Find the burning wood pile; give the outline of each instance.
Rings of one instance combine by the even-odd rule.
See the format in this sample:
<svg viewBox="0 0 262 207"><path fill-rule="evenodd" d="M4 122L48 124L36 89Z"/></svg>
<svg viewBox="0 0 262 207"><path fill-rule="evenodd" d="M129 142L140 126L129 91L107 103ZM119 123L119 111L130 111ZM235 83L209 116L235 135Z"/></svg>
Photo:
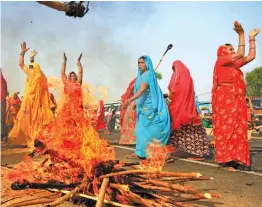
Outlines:
<svg viewBox="0 0 262 207"><path fill-rule="evenodd" d="M62 156L57 152L50 150L46 150L41 153L47 155L40 164L33 162L27 155L24 161L12 169L5 169L5 178L14 181L11 185L12 192L7 192L11 197L1 202L1 206L25 206L35 204L45 204L46 207L56 206L62 204L67 200L90 207L91 206L113 206L126 207L135 206L158 207L178 206L185 207L194 207L195 205L187 201L215 198L221 197L215 193L202 192L192 187L185 186L184 183L190 181L196 181L211 180L214 178L203 176L199 173L187 173L162 171L163 161L164 156L160 156L161 158L156 159L155 155L161 152L154 150L155 153L151 154L152 157L140 162L126 163L116 160L110 160L97 163L90 168L90 172L86 173L83 168L77 164L77 161L70 160ZM170 152L171 147L160 147L164 153ZM28 198L21 201L21 195L27 195ZM41 143L35 141L35 146L41 147ZM23 194L19 194L18 190L26 192ZM31 192L33 196L28 196ZM18 180L13 180L19 178Z"/></svg>
<svg viewBox="0 0 262 207"><path fill-rule="evenodd" d="M147 150L149 158L140 162L126 163L116 160L116 154L113 148L108 145L108 142L99 136L92 126L90 119L83 114L82 99L81 94L77 91L72 95L76 95L64 104L61 110L53 121L44 127L32 141L33 152L25 156L24 161L18 164L14 167L2 166L2 174L5 181L11 181L11 189L3 189L2 194L1 207L16 206L26 206L36 204L44 204L49 207L54 206L63 205L67 200L90 207L113 206L126 207L135 206L158 207L176 206L191 207L196 205L186 203L192 200L209 199L220 196L214 193L208 193L202 192L192 187L182 185L188 181L198 181L209 180L213 178L203 176L198 173L192 173L170 172L162 171L167 155L175 149L170 146L161 146L156 142L149 144ZM41 158L40 162L33 161L32 157Z"/></svg>

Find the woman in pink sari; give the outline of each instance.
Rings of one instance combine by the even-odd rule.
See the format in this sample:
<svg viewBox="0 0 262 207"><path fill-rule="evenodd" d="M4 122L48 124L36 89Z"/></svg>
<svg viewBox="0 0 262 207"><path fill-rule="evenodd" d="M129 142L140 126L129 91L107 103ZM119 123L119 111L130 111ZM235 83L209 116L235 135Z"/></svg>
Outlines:
<svg viewBox="0 0 262 207"><path fill-rule="evenodd" d="M170 144L174 145L177 149L190 154L198 157L202 157L208 153L208 138L205 130L202 124L200 117L197 112L195 101L194 90L194 86L189 69L180 61L178 60L173 62L172 68L174 72L171 78L168 88L170 92L169 97L171 101L169 105L169 110L171 117L171 124L173 132L169 140Z"/></svg>

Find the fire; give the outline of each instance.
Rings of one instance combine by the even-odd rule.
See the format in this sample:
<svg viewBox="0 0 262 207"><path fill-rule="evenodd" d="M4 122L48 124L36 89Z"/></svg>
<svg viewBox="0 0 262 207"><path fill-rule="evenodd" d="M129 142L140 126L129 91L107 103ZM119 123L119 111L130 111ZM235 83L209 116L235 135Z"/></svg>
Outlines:
<svg viewBox="0 0 262 207"><path fill-rule="evenodd" d="M167 157L168 155L169 154L175 151L175 148L170 145L166 146L160 145L162 144L155 139L154 140L154 141L147 146L147 154L150 157L140 162L140 167L143 169L151 170L155 170L162 171L164 165Z"/></svg>
<svg viewBox="0 0 262 207"><path fill-rule="evenodd" d="M49 181L51 178L57 181L68 183L75 183L92 176L93 174L92 169L99 163L111 160L115 160L115 151L110 147L105 139L99 137L99 135L92 126L92 117L95 114L84 113L84 104L86 104L88 108L92 107L96 99L86 92L88 84L84 84L84 88L74 84L67 88L67 92L63 93L64 88L61 84L61 81L55 78L49 78L48 80L49 88L53 88L60 94L58 102L59 109L56 117L47 125L41 130L35 138L35 142L34 144L36 148L34 154L42 155L46 155L46 162L41 164L40 166L27 157L25 161L17 165L15 169L7 174L6 177L13 180L26 180L30 181L34 180L33 177L43 181Z"/></svg>

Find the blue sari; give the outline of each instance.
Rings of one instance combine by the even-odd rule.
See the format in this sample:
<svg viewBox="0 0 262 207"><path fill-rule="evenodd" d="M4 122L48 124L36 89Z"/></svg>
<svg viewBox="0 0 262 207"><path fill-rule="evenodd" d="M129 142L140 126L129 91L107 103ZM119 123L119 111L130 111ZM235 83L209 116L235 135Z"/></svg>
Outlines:
<svg viewBox="0 0 262 207"><path fill-rule="evenodd" d="M147 56L142 56L144 57L146 66L148 70L142 73L138 67L138 75L135 83L134 92L135 93L139 90L142 82L147 83L148 87L140 97L136 100L136 104L137 120L135 134L136 132L136 155L140 157L148 157L146 151L147 145L154 141L154 139L158 140L162 145L166 145L170 134L170 117L168 108L162 92L157 82L157 80L151 59Z"/></svg>

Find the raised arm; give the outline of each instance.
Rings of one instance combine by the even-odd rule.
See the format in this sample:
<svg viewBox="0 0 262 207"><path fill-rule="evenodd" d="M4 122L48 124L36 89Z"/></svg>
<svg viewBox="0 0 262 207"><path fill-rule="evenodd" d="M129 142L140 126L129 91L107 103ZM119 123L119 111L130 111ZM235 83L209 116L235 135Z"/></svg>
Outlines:
<svg viewBox="0 0 262 207"><path fill-rule="evenodd" d="M241 67L247 64L252 61L256 58L256 50L255 37L260 31L260 29L254 29L253 31L251 30L249 34L249 52L247 56L246 56L241 60L237 64L238 67Z"/></svg>
<svg viewBox="0 0 262 207"><path fill-rule="evenodd" d="M67 77L65 71L66 73L66 64L67 58L64 52L63 63L61 69L61 77L64 84L67 80Z"/></svg>
<svg viewBox="0 0 262 207"><path fill-rule="evenodd" d="M236 21L235 20L234 26L234 30L238 33L239 37L239 41L238 48L237 52L234 54L232 54L225 56L220 57L220 60L223 65L226 65L231 63L235 61L244 57L245 51L245 46L244 29L243 30L242 25Z"/></svg>
<svg viewBox="0 0 262 207"><path fill-rule="evenodd" d="M83 71L82 64L81 63L82 53L81 53L77 61L78 69L78 75L77 82L81 85L82 85Z"/></svg>
<svg viewBox="0 0 262 207"><path fill-rule="evenodd" d="M24 57L25 53L31 48L27 48L26 43L27 42L23 42L21 45L21 49L19 61L19 65L23 71L27 74L28 74L28 68L25 66L24 61Z"/></svg>

